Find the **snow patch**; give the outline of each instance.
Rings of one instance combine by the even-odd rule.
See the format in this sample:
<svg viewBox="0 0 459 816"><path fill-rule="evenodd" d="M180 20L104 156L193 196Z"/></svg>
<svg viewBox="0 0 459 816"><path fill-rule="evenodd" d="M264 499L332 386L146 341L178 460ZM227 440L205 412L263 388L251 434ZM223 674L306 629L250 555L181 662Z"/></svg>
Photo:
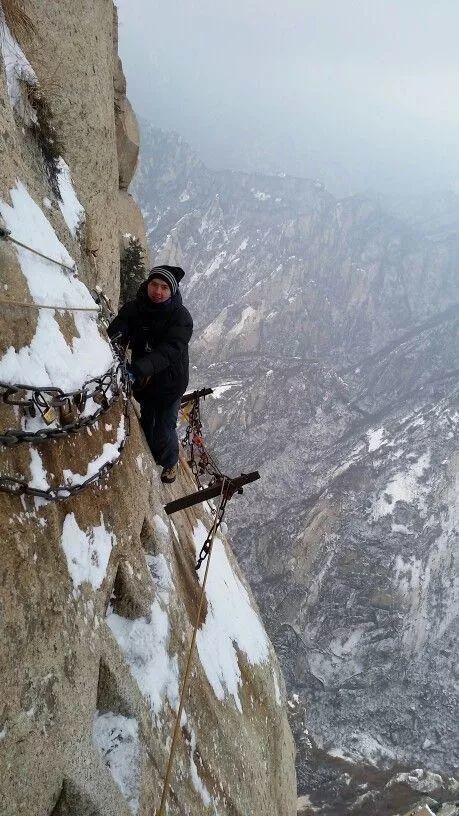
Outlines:
<svg viewBox="0 0 459 816"><path fill-rule="evenodd" d="M391 778L385 787L390 787L398 783L405 783L414 790L424 793L429 793L439 788L443 788L443 779L441 775L419 768L405 773L400 773Z"/></svg>
<svg viewBox="0 0 459 816"><path fill-rule="evenodd" d="M179 674L177 656L170 657L168 652L170 638L168 613L169 599L169 592L172 582L165 558L161 556L146 556L157 592L148 616L133 620L121 617L110 606L106 620L125 657L131 672L148 702L153 715L158 718L166 698L173 710L177 710L179 702Z"/></svg>
<svg viewBox="0 0 459 816"><path fill-rule="evenodd" d="M122 414L118 429L116 443L104 443L102 453L98 456L90 461L85 474L76 474L67 468L63 470L64 481L66 486L71 487L82 484L89 478L94 475L106 464L115 462L120 457L120 447L125 439L125 419Z"/></svg>
<svg viewBox="0 0 459 816"><path fill-rule="evenodd" d="M392 748L386 745L380 740L371 735L360 732L352 732L349 738L349 744L344 747L338 747L326 752L331 756L342 759L354 763L367 762L376 767L382 761L391 760L395 760L396 756Z"/></svg>
<svg viewBox="0 0 459 816"><path fill-rule="evenodd" d="M282 701L280 693L279 685L277 675L275 670L273 668L273 678L276 702L278 706L282 706Z"/></svg>
<svg viewBox="0 0 459 816"><path fill-rule="evenodd" d="M3 13L0 8L0 48L5 68L8 95L12 109L27 123L36 122L36 113L24 97L23 90L23 84L35 87L38 83L36 75L33 69L16 40L11 33L4 17Z"/></svg>
<svg viewBox="0 0 459 816"><path fill-rule="evenodd" d="M66 514L63 526L61 544L65 554L68 568L74 587L78 591L82 584L86 582L90 584L95 591L100 587L105 577L107 567L112 549L116 544L115 535L106 529L102 513L100 517L100 525L85 531L81 530L76 520L74 513Z"/></svg>
<svg viewBox="0 0 459 816"><path fill-rule="evenodd" d="M239 322L230 330L229 334L232 335L240 334L246 329L246 324L252 322L256 322L257 318L257 312L252 306L248 306L243 309Z"/></svg>
<svg viewBox="0 0 459 816"><path fill-rule="evenodd" d="M71 234L75 237L85 218L85 212L76 195L71 178L70 169L62 157L60 157L58 163L59 174L57 178L61 199L58 203L64 219Z"/></svg>
<svg viewBox="0 0 459 816"><path fill-rule="evenodd" d="M114 362L109 344L99 333L96 312L74 312L73 316L78 337L73 338L70 346L65 339L55 317L55 311L39 311L36 331L31 343L17 351L11 345L0 361L0 377L3 381L42 386L57 386L66 391L77 390L85 380L105 373ZM62 306L63 311L68 307L87 307L92 309L97 307L86 286L71 272L14 244L16 253L33 301L37 304ZM13 237L55 260L75 269L74 262L40 208L31 197L23 184L19 180L10 192L12 205L0 200L0 213Z"/></svg>
<svg viewBox="0 0 459 816"><path fill-rule="evenodd" d="M137 815L139 807L140 758L138 724L135 718L130 718L111 712L101 714L97 711L93 723L93 741L103 760L121 791L132 813Z"/></svg>
<svg viewBox="0 0 459 816"><path fill-rule="evenodd" d="M261 191L257 191L253 188L251 188L251 191L253 195L257 200L264 201L271 199L271 195L265 192Z"/></svg>
<svg viewBox="0 0 459 816"><path fill-rule="evenodd" d="M235 574L229 562L223 542L216 536L214 540L212 558L207 585L207 599L208 607L206 621L197 634L197 646L200 660L212 688L218 700L224 700L226 694L232 695L238 709L242 714L242 708L238 692L242 680L237 657L237 650L243 651L250 665L256 665L267 661L269 656L269 646L266 633L257 614L251 604L247 591ZM208 531L202 522L198 521L193 535L197 556L207 536ZM198 574L202 584L205 567L204 563Z"/></svg>
<svg viewBox="0 0 459 816"><path fill-rule="evenodd" d="M196 750L196 736L194 730L191 729L190 761L190 766L191 780L194 788L200 796L205 807L208 807L211 803L212 799L206 787L200 778L194 758L194 754Z"/></svg>
<svg viewBox="0 0 459 816"><path fill-rule="evenodd" d="M375 521L382 517L392 513L398 501L409 504L416 503L420 512L425 512L424 494L427 492L427 488L418 482L430 465L430 453L427 452L420 456L418 460L409 466L407 471L396 473L390 480L382 493L374 503L372 514Z"/></svg>
<svg viewBox="0 0 459 816"><path fill-rule="evenodd" d="M369 453L373 452L377 450L381 447L384 436L384 428L382 427L375 430L371 429L367 432L368 444L368 451Z"/></svg>
<svg viewBox="0 0 459 816"><path fill-rule="evenodd" d="M213 388L212 399L218 399L227 391L236 386L240 386L242 381L232 381Z"/></svg>

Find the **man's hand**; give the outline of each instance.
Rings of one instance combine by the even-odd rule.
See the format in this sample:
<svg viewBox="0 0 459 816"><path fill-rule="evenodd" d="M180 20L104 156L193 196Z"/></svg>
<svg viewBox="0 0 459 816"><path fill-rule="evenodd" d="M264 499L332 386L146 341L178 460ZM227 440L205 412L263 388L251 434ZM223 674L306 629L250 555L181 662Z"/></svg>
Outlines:
<svg viewBox="0 0 459 816"><path fill-rule="evenodd" d="M150 377L142 377L139 373L135 366L131 363L127 363L126 366L127 375L128 379L131 384L132 388L136 390L140 390L145 387L148 383Z"/></svg>

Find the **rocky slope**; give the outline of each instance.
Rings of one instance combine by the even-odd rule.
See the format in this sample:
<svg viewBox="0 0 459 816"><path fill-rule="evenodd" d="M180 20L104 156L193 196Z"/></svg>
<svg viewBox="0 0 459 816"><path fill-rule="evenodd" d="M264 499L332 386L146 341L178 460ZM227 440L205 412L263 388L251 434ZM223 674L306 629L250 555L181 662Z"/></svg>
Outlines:
<svg viewBox="0 0 459 816"><path fill-rule="evenodd" d="M4 0L0 5L0 260L2 290L0 344L1 439L0 518L2 553L0 568L0 810L2 815L117 816L157 812L202 577L194 571L195 558L213 518L209 506L177 515L171 525L163 509L164 502L194 489L185 459L175 487L163 489L141 433L133 406L120 393L120 375L92 293L97 284L116 302L119 285L120 246L126 233L142 236L143 219L127 189L136 163L136 122L125 96L125 83L116 52L116 16L110 0L91 4L66 0L58 4ZM277 661L247 585L223 536L216 539L189 693L186 697L167 813L293 816L296 806L293 742L285 711L285 689ZM23 439L18 434L53 435Z"/></svg>
<svg viewBox="0 0 459 816"><path fill-rule="evenodd" d="M299 789L321 813L387 813L417 800L418 794L409 788L405 799L397 786L387 786L391 776L414 765L445 774L443 798L454 795L449 778L457 767L454 724L457 720L455 625L457 615L458 435L459 240L454 230L442 234L387 213L375 201L355 197L338 202L317 183L288 177L208 171L177 136L144 126L141 168L135 184L145 215L151 247L159 260L182 261L188 270L187 299L197 322L194 356L196 381L221 387L206 406L212 444L222 466L232 471L259 466L263 481L251 487L250 510L234 517L235 540L283 665L289 689L306 711L297 735Z"/></svg>

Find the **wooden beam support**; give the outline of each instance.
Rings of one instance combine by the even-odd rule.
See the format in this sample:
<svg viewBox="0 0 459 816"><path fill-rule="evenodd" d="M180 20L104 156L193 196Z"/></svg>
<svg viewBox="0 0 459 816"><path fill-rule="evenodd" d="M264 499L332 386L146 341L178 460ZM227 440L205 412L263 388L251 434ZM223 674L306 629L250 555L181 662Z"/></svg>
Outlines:
<svg viewBox="0 0 459 816"><path fill-rule="evenodd" d="M181 398L181 406L189 402L193 401L197 398L205 397L213 393L213 389L209 388L203 388L203 389L192 391L194 392L185 393Z"/></svg>
<svg viewBox="0 0 459 816"><path fill-rule="evenodd" d="M210 499L215 498L221 494L222 486L222 480L219 480L216 484L180 498L168 503L163 507L168 516L179 511L203 502ZM259 479L260 475L257 470L248 474L241 474L241 476L231 479L229 483L230 497L236 492L243 493L242 487Z"/></svg>

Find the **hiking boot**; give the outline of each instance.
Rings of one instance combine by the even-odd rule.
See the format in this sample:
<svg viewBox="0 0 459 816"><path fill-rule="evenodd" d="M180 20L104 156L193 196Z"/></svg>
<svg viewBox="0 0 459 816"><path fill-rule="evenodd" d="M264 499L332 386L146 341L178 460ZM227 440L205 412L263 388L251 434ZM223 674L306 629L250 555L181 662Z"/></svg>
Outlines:
<svg viewBox="0 0 459 816"><path fill-rule="evenodd" d="M176 478L178 469L178 465L176 464L168 468L163 468L160 478L163 483L173 483Z"/></svg>

